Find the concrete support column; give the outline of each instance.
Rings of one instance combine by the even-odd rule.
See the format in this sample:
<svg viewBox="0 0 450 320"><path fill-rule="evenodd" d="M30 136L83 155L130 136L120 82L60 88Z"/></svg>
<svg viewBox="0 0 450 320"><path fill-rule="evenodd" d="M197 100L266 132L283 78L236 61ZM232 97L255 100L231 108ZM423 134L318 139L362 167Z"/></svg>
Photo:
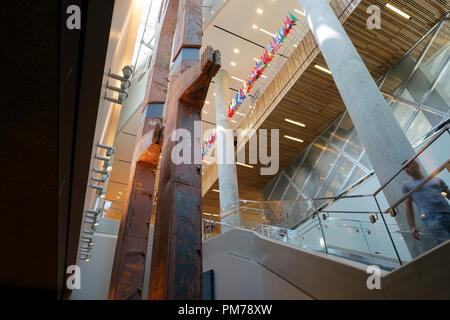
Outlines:
<svg viewBox="0 0 450 320"><path fill-rule="evenodd" d="M370 74L327 0L298 0L304 10L310 27L332 74L334 80L358 133L360 139L364 146L378 179L382 184L394 175L402 166L403 161L412 157L414 151L384 99ZM389 203L393 203L402 197L402 181L409 180L406 174L388 185L384 192ZM423 245L424 241L420 242L415 240L407 233L405 239L412 256L416 255L422 250L418 247ZM409 231L405 214L401 212L396 219L402 226L403 231ZM420 229L420 217L416 216L416 220Z"/></svg>
<svg viewBox="0 0 450 320"><path fill-rule="evenodd" d="M234 137L231 130L232 128L230 119L228 117L228 107L230 102L229 83L229 73L225 70L221 68L215 78L216 109L217 143L218 172L220 193L220 208L223 209L239 200L237 173L235 161L234 142ZM238 216L233 214L223 219L222 222L235 225L238 223Z"/></svg>

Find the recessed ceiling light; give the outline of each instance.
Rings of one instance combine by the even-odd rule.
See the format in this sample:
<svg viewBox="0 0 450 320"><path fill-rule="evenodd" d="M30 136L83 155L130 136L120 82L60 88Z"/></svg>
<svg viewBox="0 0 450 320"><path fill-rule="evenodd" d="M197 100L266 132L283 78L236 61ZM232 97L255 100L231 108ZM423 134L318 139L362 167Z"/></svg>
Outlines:
<svg viewBox="0 0 450 320"><path fill-rule="evenodd" d="M234 53L239 54L240 52L241 51L237 48L236 47L233 51Z"/></svg>
<svg viewBox="0 0 450 320"><path fill-rule="evenodd" d="M254 25L253 23L252 28L256 30L257 28L258 30L258 27L255 23Z"/></svg>
<svg viewBox="0 0 450 320"><path fill-rule="evenodd" d="M245 83L245 81L241 79L234 76L229 77L231 78L238 81Z"/></svg>
<svg viewBox="0 0 450 320"><path fill-rule="evenodd" d="M330 74L332 73L327 69L319 65L315 64L315 68Z"/></svg>
<svg viewBox="0 0 450 320"><path fill-rule="evenodd" d="M260 15L264 14L263 13L263 10L261 8L257 8L256 12Z"/></svg>
<svg viewBox="0 0 450 320"><path fill-rule="evenodd" d="M410 15L407 14L401 10L397 8L389 3L388 4L387 2L386 7L395 12L403 17L407 19L410 19L411 18Z"/></svg>
<svg viewBox="0 0 450 320"><path fill-rule="evenodd" d="M305 127L305 124L298 122L288 119L285 119L285 121L299 126L304 127Z"/></svg>
<svg viewBox="0 0 450 320"><path fill-rule="evenodd" d="M205 104L210 104L210 102L209 101L205 101Z"/></svg>
<svg viewBox="0 0 450 320"><path fill-rule="evenodd" d="M235 62L231 62L230 65L234 67L236 66L236 63Z"/></svg>
<svg viewBox="0 0 450 320"><path fill-rule="evenodd" d="M273 37L276 37L276 35L264 29L260 28L259 27L259 31L260 31Z"/></svg>
<svg viewBox="0 0 450 320"><path fill-rule="evenodd" d="M238 162L236 162L236 164L244 167L251 168L255 168L253 166L245 164Z"/></svg>
<svg viewBox="0 0 450 320"><path fill-rule="evenodd" d="M293 137L287 135L283 136L288 139L302 143L304 142L303 140Z"/></svg>
<svg viewBox="0 0 450 320"><path fill-rule="evenodd" d="M305 13L297 9L294 9L294 11L301 15L305 16Z"/></svg>

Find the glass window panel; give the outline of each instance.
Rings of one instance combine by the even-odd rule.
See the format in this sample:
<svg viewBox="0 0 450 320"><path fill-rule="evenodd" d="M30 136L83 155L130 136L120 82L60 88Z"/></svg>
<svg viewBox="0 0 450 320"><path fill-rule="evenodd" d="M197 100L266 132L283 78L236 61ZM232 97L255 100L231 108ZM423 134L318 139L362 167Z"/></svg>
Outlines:
<svg viewBox="0 0 450 320"><path fill-rule="evenodd" d="M340 121L344 115L340 115L337 120L333 122L333 123L326 131L321 134L322 137L326 139L331 140L332 136L332 135L336 129L340 122Z"/></svg>
<svg viewBox="0 0 450 320"><path fill-rule="evenodd" d="M346 184L343 188L342 191L344 191L357 182L365 176L368 174L357 166L356 167L355 165L354 170Z"/></svg>
<svg viewBox="0 0 450 320"><path fill-rule="evenodd" d="M355 131L351 138L347 141L347 144L344 149L345 152L356 160L358 160L361 154L364 150L357 134L356 131Z"/></svg>
<svg viewBox="0 0 450 320"><path fill-rule="evenodd" d="M367 169L369 170L367 171L372 171L373 169L373 168L368 157L366 151L359 162L362 165Z"/></svg>
<svg viewBox="0 0 450 320"><path fill-rule="evenodd" d="M328 173L331 169L335 162L339 154L328 144L322 144L316 143L318 147L322 148L323 152L318 162L312 169L311 175L308 181L307 181L303 190L303 194L310 198L314 198L318 191L320 186L325 180Z"/></svg>
<svg viewBox="0 0 450 320"><path fill-rule="evenodd" d="M334 164L336 161L339 154L332 146L328 144L327 143L325 147L324 147L322 155L320 159L316 165L313 170L315 171L320 178L321 182L323 182Z"/></svg>
<svg viewBox="0 0 450 320"><path fill-rule="evenodd" d="M290 186L283 198L283 200L295 200L297 196L297 190L292 186Z"/></svg>
<svg viewBox="0 0 450 320"><path fill-rule="evenodd" d="M433 32L424 39L401 61L392 69L387 77L384 82L381 90L392 94L401 86L410 74L414 67L418 59L426 46L433 36Z"/></svg>
<svg viewBox="0 0 450 320"><path fill-rule="evenodd" d="M286 167L285 172L289 177L292 177L299 166L302 162L305 157L306 157L307 153L308 152L303 152L295 158L291 164Z"/></svg>
<svg viewBox="0 0 450 320"><path fill-rule="evenodd" d="M318 144L314 143L311 147L301 167L296 174L294 180L294 182L299 189L300 190L311 172L318 158L322 151L322 147L326 144L323 142L319 142ZM318 141L322 141L319 138Z"/></svg>
<svg viewBox="0 0 450 320"><path fill-rule="evenodd" d="M269 197L279 177L277 176L276 176L263 188L262 192L263 196L263 200L267 201Z"/></svg>
<svg viewBox="0 0 450 320"><path fill-rule="evenodd" d="M332 197L338 195L339 192L347 177L350 173L354 165L352 161L348 160L345 156L341 156L338 161L336 166L334 167L320 193L319 197Z"/></svg>
<svg viewBox="0 0 450 320"><path fill-rule="evenodd" d="M447 65L447 67L438 81L435 87L425 100L423 104L427 106L437 110L444 113L448 112L450 108L450 66ZM450 55L450 49L448 49L448 55Z"/></svg>
<svg viewBox="0 0 450 320"><path fill-rule="evenodd" d="M406 85L414 100L419 104L425 93L431 86L443 67L444 67L449 56L449 50L448 46L449 38L449 23L445 22L433 42L429 48L420 64L414 68L416 68L414 72L410 77ZM435 98L439 97L437 94Z"/></svg>
<svg viewBox="0 0 450 320"><path fill-rule="evenodd" d="M354 131L354 126L352 121L348 113L346 113L336 133L332 133L330 141L337 146L337 147L342 148Z"/></svg>
<svg viewBox="0 0 450 320"><path fill-rule="evenodd" d="M289 180L282 174L281 173L280 179L275 189L270 198L271 201L274 201L281 200L282 195L283 197L284 192L288 186L289 182Z"/></svg>
<svg viewBox="0 0 450 320"><path fill-rule="evenodd" d="M409 104L395 100L395 102L391 103L390 106L393 113L395 117L402 129L404 129L409 120L413 115L417 108Z"/></svg>
<svg viewBox="0 0 450 320"><path fill-rule="evenodd" d="M441 52L442 54L442 49L447 49L448 45L450 30L450 21L445 21L441 27L432 44L426 54L422 62L423 65L427 65L433 62L437 56L438 58ZM437 73L437 67L434 72Z"/></svg>
<svg viewBox="0 0 450 320"><path fill-rule="evenodd" d="M303 195L309 199L310 199L314 198L322 182L317 175L317 172L312 172L302 191Z"/></svg>
<svg viewBox="0 0 450 320"><path fill-rule="evenodd" d="M442 117L430 112L424 110L420 110L416 115L414 119L408 129L406 135L410 143L414 143L423 136L430 130L437 125L442 121Z"/></svg>

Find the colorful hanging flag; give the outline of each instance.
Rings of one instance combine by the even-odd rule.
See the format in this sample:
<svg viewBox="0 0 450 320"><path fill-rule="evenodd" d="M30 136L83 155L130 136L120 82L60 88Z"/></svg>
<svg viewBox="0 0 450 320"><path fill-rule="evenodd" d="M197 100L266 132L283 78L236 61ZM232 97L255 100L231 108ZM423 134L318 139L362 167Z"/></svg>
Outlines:
<svg viewBox="0 0 450 320"><path fill-rule="evenodd" d="M298 18L289 11L288 14L283 22L284 26L281 30L279 29L276 36L274 36L271 43L266 47L262 56L257 59L256 65L250 73L248 78L233 99L229 106L228 115L229 118L233 118L234 114L239 108L250 92L256 82L268 66L283 43L285 39L289 34L292 29L296 24Z"/></svg>

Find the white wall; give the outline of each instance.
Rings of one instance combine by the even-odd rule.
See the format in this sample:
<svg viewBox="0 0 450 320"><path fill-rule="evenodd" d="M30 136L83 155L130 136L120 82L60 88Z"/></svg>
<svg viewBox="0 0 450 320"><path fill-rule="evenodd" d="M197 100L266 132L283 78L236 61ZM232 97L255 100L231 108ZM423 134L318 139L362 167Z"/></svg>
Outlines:
<svg viewBox="0 0 450 320"><path fill-rule="evenodd" d="M210 270L214 270L214 276L215 300L311 300L312 298L302 292L286 281L275 275L257 263L232 255L227 252L222 253L204 262L203 271L206 272Z"/></svg>
<svg viewBox="0 0 450 320"><path fill-rule="evenodd" d="M100 225L98 226L97 231L94 235L94 242L95 244L92 251L91 257L89 262L83 261L79 261L78 264L81 270L81 290L73 290L69 300L106 300L108 293L115 250L120 222L113 220L100 220Z"/></svg>
<svg viewBox="0 0 450 320"><path fill-rule="evenodd" d="M245 230L234 229L203 243L203 271L215 270L215 290L217 299L357 299L381 299L381 292L368 290L366 284L367 274L365 265L339 258L297 248L264 238L253 232Z"/></svg>

